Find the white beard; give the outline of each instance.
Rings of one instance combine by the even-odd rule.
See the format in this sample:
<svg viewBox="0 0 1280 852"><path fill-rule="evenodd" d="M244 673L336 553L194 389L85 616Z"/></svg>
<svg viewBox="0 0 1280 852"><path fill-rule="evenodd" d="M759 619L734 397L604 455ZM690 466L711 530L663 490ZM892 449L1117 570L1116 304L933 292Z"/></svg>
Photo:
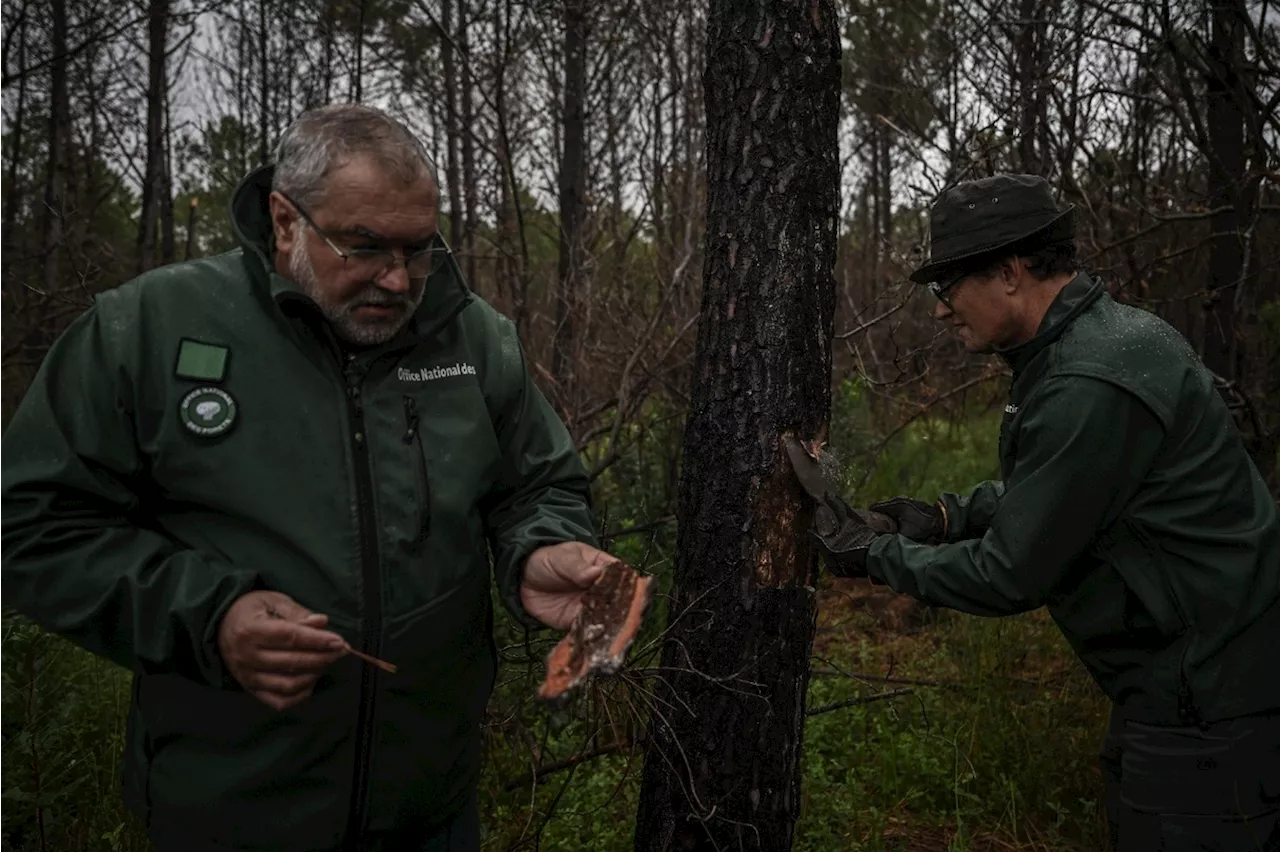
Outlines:
<svg viewBox="0 0 1280 852"><path fill-rule="evenodd" d="M389 293L371 282L366 288L344 302L336 300L321 286L310 257L308 245L300 221L295 223L294 239L288 265L290 276L303 292L314 301L331 326L336 336L345 342L363 346L379 345L392 339L407 323L421 302L425 287L404 296ZM355 309L367 305L389 305L403 307L401 315L389 321L373 322L358 320L354 314Z"/></svg>

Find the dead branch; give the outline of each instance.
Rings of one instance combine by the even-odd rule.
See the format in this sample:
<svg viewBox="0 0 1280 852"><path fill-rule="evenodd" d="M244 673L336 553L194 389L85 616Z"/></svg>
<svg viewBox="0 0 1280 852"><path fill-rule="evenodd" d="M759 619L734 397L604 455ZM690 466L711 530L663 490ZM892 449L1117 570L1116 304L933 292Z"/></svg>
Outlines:
<svg viewBox="0 0 1280 852"><path fill-rule="evenodd" d="M844 700L830 703L806 711L806 718L841 709L906 695L912 694L914 690L910 688L902 688Z"/></svg>

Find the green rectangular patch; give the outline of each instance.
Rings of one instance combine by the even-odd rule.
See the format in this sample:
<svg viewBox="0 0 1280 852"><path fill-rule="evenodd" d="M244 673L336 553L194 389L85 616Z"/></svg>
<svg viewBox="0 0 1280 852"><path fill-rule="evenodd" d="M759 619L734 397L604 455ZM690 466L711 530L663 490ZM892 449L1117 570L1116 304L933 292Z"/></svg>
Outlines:
<svg viewBox="0 0 1280 852"><path fill-rule="evenodd" d="M221 382L225 377L230 352L227 347L208 344L189 339L182 339L180 346L175 374L181 378L212 382Z"/></svg>

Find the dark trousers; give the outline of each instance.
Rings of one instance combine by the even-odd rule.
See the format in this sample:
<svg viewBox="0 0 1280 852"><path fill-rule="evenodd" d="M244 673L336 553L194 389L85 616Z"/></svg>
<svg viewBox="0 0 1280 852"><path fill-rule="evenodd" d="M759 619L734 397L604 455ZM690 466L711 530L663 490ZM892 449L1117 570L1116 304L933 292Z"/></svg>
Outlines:
<svg viewBox="0 0 1280 852"><path fill-rule="evenodd" d="M1211 724L1207 728L1154 726L1126 719L1115 708L1099 755L1106 784L1105 803L1112 852L1280 852L1280 713L1246 717Z"/></svg>
<svg viewBox="0 0 1280 852"><path fill-rule="evenodd" d="M476 793L474 789L461 810L442 824L424 831L419 828L407 827L401 831L362 838L357 852L480 852L480 824ZM178 837L153 833L152 840L159 852L230 852L229 848L190 837ZM351 849L340 848L329 852L355 852Z"/></svg>

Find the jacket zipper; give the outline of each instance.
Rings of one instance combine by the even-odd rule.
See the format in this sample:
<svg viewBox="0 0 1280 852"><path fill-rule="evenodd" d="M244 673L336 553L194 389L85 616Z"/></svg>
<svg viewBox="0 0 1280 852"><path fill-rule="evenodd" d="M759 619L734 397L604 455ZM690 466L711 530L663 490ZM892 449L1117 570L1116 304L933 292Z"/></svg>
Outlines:
<svg viewBox="0 0 1280 852"><path fill-rule="evenodd" d="M403 400L406 420L406 431L402 439L404 443L413 445L414 453L415 483L417 487L417 497L419 509L417 533L415 539L415 544L419 549L424 545L430 529L430 487L421 440L416 400L409 396L404 396Z"/></svg>
<svg viewBox="0 0 1280 852"><path fill-rule="evenodd" d="M351 443L354 462L363 587L363 626L362 651L373 656L380 656L381 614L381 594L377 534L374 524L374 502L367 436L365 432L361 394L362 376L354 355L348 354L343 369L351 428ZM366 818L378 671L372 666L362 666L353 787L345 848L356 849Z"/></svg>

